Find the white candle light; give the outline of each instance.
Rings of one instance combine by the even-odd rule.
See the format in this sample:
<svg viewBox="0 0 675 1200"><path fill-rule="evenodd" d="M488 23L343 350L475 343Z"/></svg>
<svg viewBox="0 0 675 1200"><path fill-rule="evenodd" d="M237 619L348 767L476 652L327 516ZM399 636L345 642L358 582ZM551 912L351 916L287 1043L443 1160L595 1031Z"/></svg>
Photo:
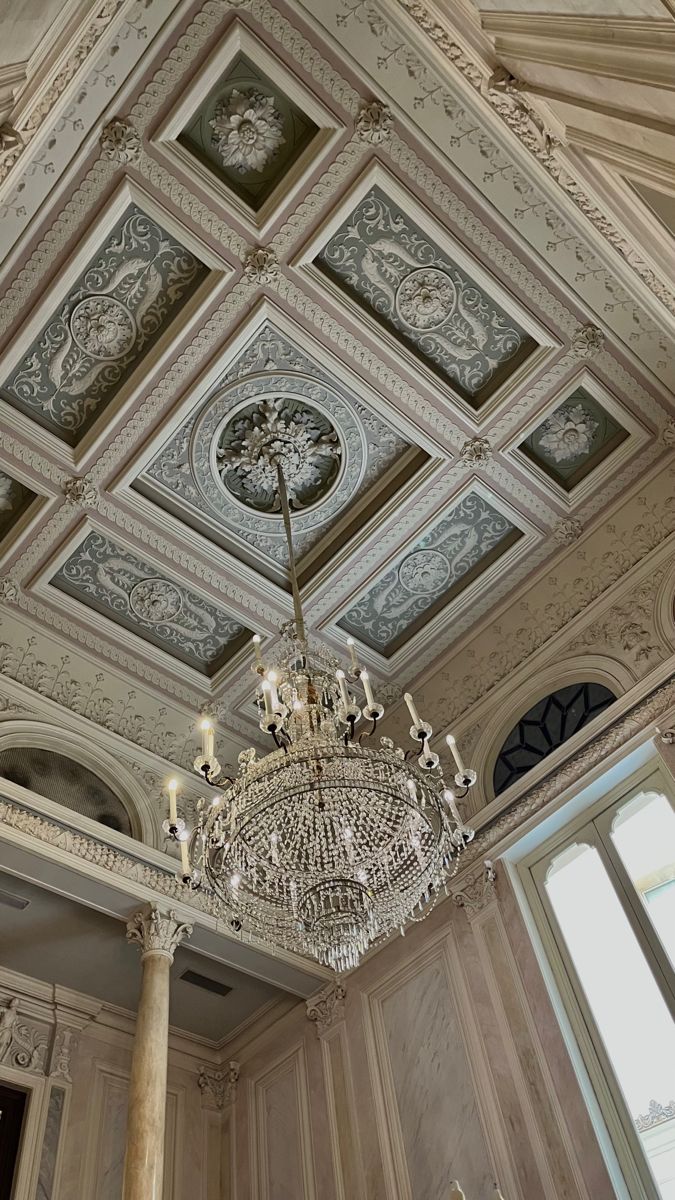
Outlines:
<svg viewBox="0 0 675 1200"><path fill-rule="evenodd" d="M267 673L267 678L269 685L271 705L274 712L279 711L279 700L276 685L278 677L275 671L272 670Z"/></svg>
<svg viewBox="0 0 675 1200"><path fill-rule="evenodd" d="M273 718L272 695L271 696L272 686L267 678L262 681L263 700L264 699L266 717L270 720Z"/></svg>
<svg viewBox="0 0 675 1200"><path fill-rule="evenodd" d="M183 876L188 876L191 874L190 869L187 841L184 840L180 841L181 860Z"/></svg>
<svg viewBox="0 0 675 1200"><path fill-rule="evenodd" d="M342 705L345 709L349 708L350 703L345 681L345 673L339 669L336 671L336 675L339 685Z"/></svg>
<svg viewBox="0 0 675 1200"><path fill-rule="evenodd" d="M375 703L369 676L367 670L363 670L360 677L363 685L368 707L371 711L375 707Z"/></svg>
<svg viewBox="0 0 675 1200"><path fill-rule="evenodd" d="M211 720L205 719L201 722L202 740L202 754L204 758L212 758L214 754L214 732Z"/></svg>
<svg viewBox="0 0 675 1200"><path fill-rule="evenodd" d="M169 803L169 816L171 825L176 825L177 821L177 783L176 779L170 779L168 783Z"/></svg>
<svg viewBox="0 0 675 1200"><path fill-rule="evenodd" d="M357 672L359 669L359 662L354 640L350 636L347 640L347 646L349 647L351 666L353 672Z"/></svg>
<svg viewBox="0 0 675 1200"><path fill-rule="evenodd" d="M404 699L410 715L412 723L415 728L420 728L422 724L411 694L406 692L404 695Z"/></svg>
<svg viewBox="0 0 675 1200"><path fill-rule="evenodd" d="M252 638L253 648L254 646L255 660L257 665L262 667L263 663L261 649L261 636L258 634L254 634Z"/></svg>
<svg viewBox="0 0 675 1200"><path fill-rule="evenodd" d="M446 742L452 753L456 764L458 773L464 775L465 773L465 769L455 738L451 733L446 736Z"/></svg>

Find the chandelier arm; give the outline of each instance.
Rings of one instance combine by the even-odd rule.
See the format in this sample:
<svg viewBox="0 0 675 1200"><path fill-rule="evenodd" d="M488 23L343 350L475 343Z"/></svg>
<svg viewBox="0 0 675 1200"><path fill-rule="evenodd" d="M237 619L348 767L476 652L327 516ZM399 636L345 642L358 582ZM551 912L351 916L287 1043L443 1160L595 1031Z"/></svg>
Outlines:
<svg viewBox="0 0 675 1200"><path fill-rule="evenodd" d="M281 460L277 458L276 463L279 494L289 556L289 570L293 601L296 627L298 638L304 648L306 641L305 623L302 609L292 537L291 524L291 517L287 491Z"/></svg>

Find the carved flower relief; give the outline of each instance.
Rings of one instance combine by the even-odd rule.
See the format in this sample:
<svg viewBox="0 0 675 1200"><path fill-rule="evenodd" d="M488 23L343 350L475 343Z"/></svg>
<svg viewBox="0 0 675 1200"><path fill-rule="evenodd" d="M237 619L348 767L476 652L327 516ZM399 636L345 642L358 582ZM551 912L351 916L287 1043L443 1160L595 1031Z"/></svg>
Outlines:
<svg viewBox="0 0 675 1200"><path fill-rule="evenodd" d="M599 423L592 416L580 403L570 406L564 405L544 421L537 432L537 444L539 452L557 464L584 457L590 452Z"/></svg>
<svg viewBox="0 0 675 1200"><path fill-rule="evenodd" d="M11 511L14 506L14 502L15 484L12 478L0 472L0 511Z"/></svg>
<svg viewBox="0 0 675 1200"><path fill-rule="evenodd" d="M435 328L443 324L452 313L456 297L456 290L452 281L447 273L433 268L415 270L405 277L397 289L396 304L400 316L411 328L422 330Z"/></svg>
<svg viewBox="0 0 675 1200"><path fill-rule="evenodd" d="M269 164L285 141L283 134L283 119L275 104L274 96L266 96L252 88L242 90L234 89L229 96L220 100L209 123L213 131L213 142L225 167L230 167L242 175L250 171L260 172Z"/></svg>
<svg viewBox="0 0 675 1200"><path fill-rule="evenodd" d="M36 410L75 440L75 433L92 420L103 398L122 381L131 365L158 335L175 307L190 294L207 270L186 248L172 239L153 221L133 206L83 273L74 289L51 319L5 386L21 406Z"/></svg>
<svg viewBox="0 0 675 1200"><path fill-rule="evenodd" d="M280 510L277 463L281 465L290 503L294 509L303 509L320 501L331 491L339 473L342 450L337 433L327 418L317 409L288 397L264 397L258 405L237 415L226 425L217 454L221 478L228 491L247 506L259 512L273 513Z"/></svg>

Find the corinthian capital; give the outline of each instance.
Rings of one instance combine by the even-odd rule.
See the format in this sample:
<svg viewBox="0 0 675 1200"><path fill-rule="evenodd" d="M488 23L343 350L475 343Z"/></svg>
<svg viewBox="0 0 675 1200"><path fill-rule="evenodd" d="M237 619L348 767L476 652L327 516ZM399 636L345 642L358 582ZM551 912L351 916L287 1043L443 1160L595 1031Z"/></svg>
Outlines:
<svg viewBox="0 0 675 1200"><path fill-rule="evenodd" d="M141 961L152 954L167 957L172 962L175 951L184 938L190 937L193 926L178 921L174 911L170 911L166 914L161 914L155 905L135 913L127 923L127 939L138 944L142 950Z"/></svg>

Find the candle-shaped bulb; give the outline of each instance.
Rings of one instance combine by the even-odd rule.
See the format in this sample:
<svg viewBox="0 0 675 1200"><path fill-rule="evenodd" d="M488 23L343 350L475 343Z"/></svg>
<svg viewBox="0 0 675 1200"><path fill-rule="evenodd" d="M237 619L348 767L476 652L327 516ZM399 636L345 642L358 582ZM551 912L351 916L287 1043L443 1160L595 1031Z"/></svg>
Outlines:
<svg viewBox="0 0 675 1200"><path fill-rule="evenodd" d="M363 685L367 704L370 710L374 709L375 703L369 676L367 670L364 669L361 673L361 681Z"/></svg>
<svg viewBox="0 0 675 1200"><path fill-rule="evenodd" d="M339 684L340 694L342 704L345 709L349 708L350 702L345 680L345 672L339 669L336 672L336 676Z"/></svg>
<svg viewBox="0 0 675 1200"><path fill-rule="evenodd" d="M171 825L176 825L177 821L177 780L172 778L168 781L169 804L169 817Z"/></svg>
<svg viewBox="0 0 675 1200"><path fill-rule="evenodd" d="M262 681L262 687L266 718L270 721L273 717L272 692L272 686L267 678Z"/></svg>
<svg viewBox="0 0 675 1200"><path fill-rule="evenodd" d="M212 722L207 718L201 721L202 743L202 753L204 758L212 758L214 754L214 732Z"/></svg>
<svg viewBox="0 0 675 1200"><path fill-rule="evenodd" d="M275 712L279 710L279 700L276 686L278 679L278 674L273 670L267 671L267 681L269 685L269 691L272 708Z"/></svg>
<svg viewBox="0 0 675 1200"><path fill-rule="evenodd" d="M415 728L420 728L422 724L411 694L406 692L404 695L404 700L408 708L412 723Z"/></svg>
<svg viewBox="0 0 675 1200"><path fill-rule="evenodd" d="M185 878L191 874L190 869L188 846L186 840L181 840L180 845L182 873Z"/></svg>
<svg viewBox="0 0 675 1200"><path fill-rule="evenodd" d="M260 634L254 634L252 638L256 664L260 666L262 665L261 641L262 641Z"/></svg>
<svg viewBox="0 0 675 1200"><path fill-rule="evenodd" d="M466 1200L465 1194L462 1189L458 1181L455 1180L450 1183L450 1190L448 1200Z"/></svg>
<svg viewBox="0 0 675 1200"><path fill-rule="evenodd" d="M457 772L463 776L465 773L465 767L455 739L451 733L446 736L446 742L452 753L457 767Z"/></svg>
<svg viewBox="0 0 675 1200"><path fill-rule="evenodd" d="M359 670L359 662L354 639L348 636L347 643L350 654L350 660L352 671L355 672Z"/></svg>

